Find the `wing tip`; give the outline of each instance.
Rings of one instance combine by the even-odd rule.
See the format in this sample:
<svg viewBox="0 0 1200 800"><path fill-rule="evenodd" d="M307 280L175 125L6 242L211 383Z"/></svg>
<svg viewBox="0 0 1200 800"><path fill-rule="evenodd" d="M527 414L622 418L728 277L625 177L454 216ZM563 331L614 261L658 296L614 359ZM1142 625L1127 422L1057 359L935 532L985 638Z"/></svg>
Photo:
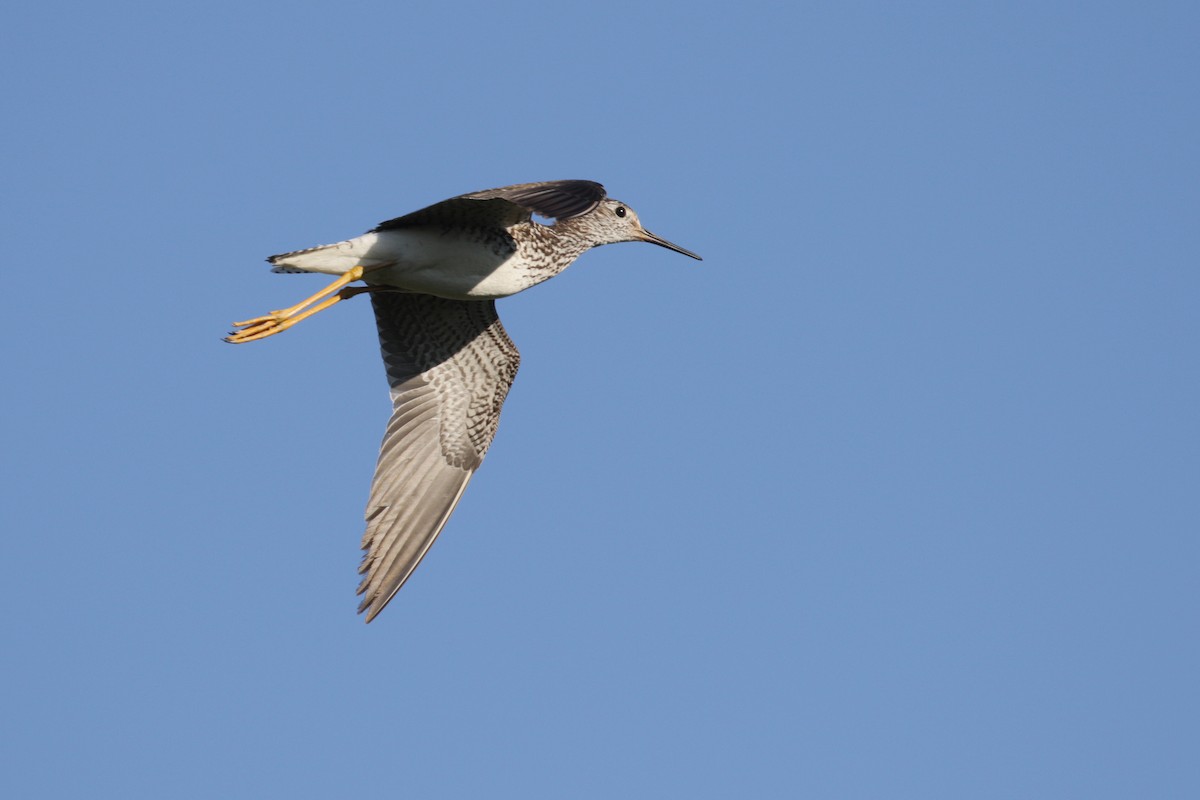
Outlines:
<svg viewBox="0 0 1200 800"><path fill-rule="evenodd" d="M382 606L372 608L370 603L365 601L358 606L358 615L367 612L364 618L364 624L369 624L379 614L382 609Z"/></svg>

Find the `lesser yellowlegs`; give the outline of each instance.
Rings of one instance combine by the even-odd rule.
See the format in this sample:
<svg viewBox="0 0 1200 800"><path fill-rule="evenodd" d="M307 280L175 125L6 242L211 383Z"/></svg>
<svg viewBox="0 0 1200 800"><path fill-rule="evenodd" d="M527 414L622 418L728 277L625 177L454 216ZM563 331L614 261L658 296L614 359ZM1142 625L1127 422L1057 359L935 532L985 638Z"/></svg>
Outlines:
<svg viewBox="0 0 1200 800"><path fill-rule="evenodd" d="M493 299L514 294L564 271L582 252L601 244L634 241L650 242L699 259L695 254L646 231L631 208L606 196L605 187L592 181L568 180L515 185L458 196L384 223L359 238L270 257L275 272L317 272L340 276L324 290L289 308L239 323L227 340L238 344L271 336L344 299L365 292L371 293L394 410L385 432L367 506L360 608L369 623L404 584L439 534L488 449L496 431L502 405L518 369L519 354L498 320ZM550 225L533 219L533 215L554 220Z"/></svg>

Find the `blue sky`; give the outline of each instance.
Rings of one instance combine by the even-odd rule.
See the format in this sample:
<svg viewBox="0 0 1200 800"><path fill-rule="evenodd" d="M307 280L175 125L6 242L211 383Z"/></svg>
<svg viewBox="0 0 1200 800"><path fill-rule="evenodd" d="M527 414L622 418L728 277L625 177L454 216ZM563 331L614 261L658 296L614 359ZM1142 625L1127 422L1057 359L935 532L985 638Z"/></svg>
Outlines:
<svg viewBox="0 0 1200 800"><path fill-rule="evenodd" d="M1197 797L1200 478L1198 274L1200 15L1193 4L594 4L212 3L199 6L25 4L0 25L6 113L0 227L6 247L4 449L2 794L13 797L819 797L824 798ZM265 255L354 236L379 222L461 192L555 177L599 179L655 232L705 256L703 264L649 245L601 247L551 282L499 303L502 320L524 357L493 448L439 542L390 607L369 627L353 611L362 509L389 405L368 302L349 301L272 340L236 347L220 342L230 322L296 301L325 279L268 273Z"/></svg>

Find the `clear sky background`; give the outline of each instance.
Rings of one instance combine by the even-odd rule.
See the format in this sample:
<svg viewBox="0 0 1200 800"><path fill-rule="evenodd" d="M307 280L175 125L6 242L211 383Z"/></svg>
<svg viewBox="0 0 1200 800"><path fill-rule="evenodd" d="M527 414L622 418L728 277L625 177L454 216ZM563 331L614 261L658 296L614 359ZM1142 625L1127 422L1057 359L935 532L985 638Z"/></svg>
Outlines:
<svg viewBox="0 0 1200 800"><path fill-rule="evenodd" d="M16 798L508 797L633 798L1194 798L1200 795L1200 145L1200 14L1195 3L616 3L577 4L331 3L30 3L5 11L0 36L3 89L4 374L0 795ZM490 455L428 559L370 627L354 612L363 506L389 404L368 301L349 301L272 340L236 347L220 342L231 321L296 302L327 279L268 273L265 255L354 236L382 221L460 192L558 177L599 179L658 233L705 256L702 263L645 244L601 247L555 280L499 304L524 360Z"/></svg>

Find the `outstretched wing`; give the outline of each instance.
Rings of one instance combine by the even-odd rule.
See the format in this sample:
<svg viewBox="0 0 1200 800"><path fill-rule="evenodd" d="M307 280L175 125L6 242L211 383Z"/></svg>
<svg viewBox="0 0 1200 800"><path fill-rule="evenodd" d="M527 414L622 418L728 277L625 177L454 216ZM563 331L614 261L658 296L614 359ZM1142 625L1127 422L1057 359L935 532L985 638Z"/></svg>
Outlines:
<svg viewBox="0 0 1200 800"><path fill-rule="evenodd" d="M599 183L583 180L565 180L520 184L466 194L440 202L404 216L380 224L372 233L402 228L447 225L471 225L481 227L507 227L530 219L533 214L556 219L563 219L582 215L594 209L606 196L605 188Z"/></svg>
<svg viewBox="0 0 1200 800"><path fill-rule="evenodd" d="M519 366L519 354L501 325L492 300L457 301L419 294L375 291L372 298L394 408L384 436L366 510L367 527L362 544L365 554L359 571L365 576L357 592L363 596L359 609L369 623L400 589L438 536L494 438L502 405Z"/></svg>

